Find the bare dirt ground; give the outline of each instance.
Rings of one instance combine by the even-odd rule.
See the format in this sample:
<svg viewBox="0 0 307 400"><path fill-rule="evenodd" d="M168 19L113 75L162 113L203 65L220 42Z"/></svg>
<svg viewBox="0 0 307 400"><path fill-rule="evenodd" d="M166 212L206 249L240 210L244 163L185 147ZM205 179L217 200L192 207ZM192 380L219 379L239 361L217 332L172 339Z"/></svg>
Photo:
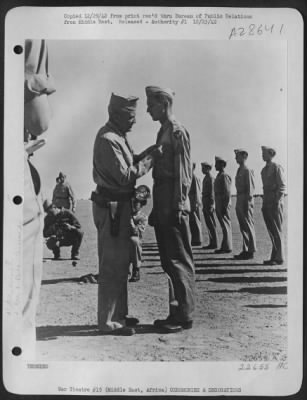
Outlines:
<svg viewBox="0 0 307 400"><path fill-rule="evenodd" d="M137 328L137 334L131 337L100 335L97 329L97 284L90 283L80 284L77 278L88 273L98 274L96 231L92 221L91 202L84 200L78 201L77 214L85 232L81 253L81 259L74 268L70 259L70 249L64 248L62 252L63 260L52 261L52 254L46 247L43 268L43 278L37 317L37 341L38 359L43 360L157 361L279 361L287 359L287 263L280 266L263 266L262 261L269 258L271 246L261 213L261 198L256 198L255 217L258 251L254 260L244 261L236 261L231 258L241 251L242 239L235 214L235 197L232 208L233 236L234 249L233 254L216 255L199 247L194 249L196 276L197 302L193 329L174 334L162 334L155 331L152 325L153 319L166 317L168 313L168 294L167 279L161 268L153 229L148 227L144 239L144 255L140 281L136 283L129 283L129 305L130 315L140 318L140 324ZM207 235L204 227L204 245L207 245Z"/></svg>

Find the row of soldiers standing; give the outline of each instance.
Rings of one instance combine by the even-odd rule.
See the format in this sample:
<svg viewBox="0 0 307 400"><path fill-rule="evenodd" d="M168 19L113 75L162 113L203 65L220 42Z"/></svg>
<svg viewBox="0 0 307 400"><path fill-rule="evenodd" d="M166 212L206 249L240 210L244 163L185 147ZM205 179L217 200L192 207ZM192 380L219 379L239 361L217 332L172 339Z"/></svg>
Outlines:
<svg viewBox="0 0 307 400"><path fill-rule="evenodd" d="M231 201L231 189L232 179L225 171L227 163L225 159L215 156L215 168L218 172L215 180L211 173L212 165L207 162L201 163L202 171L205 176L203 180L201 197L201 182L194 172L196 164L193 164L193 175L191 189L189 194L191 205L190 225L192 237L192 246L198 246L202 244L202 234L200 210L202 204L204 217L208 232L209 244L204 249L214 249L217 254L232 252L232 228L230 215ZM271 148L262 145L262 156L267 165L260 171L263 184L263 200L262 211L265 223L272 242L272 251L270 259L263 262L267 265L282 264L284 259L283 250L282 233L283 211L283 199L286 186L282 167L272 161L277 151ZM236 213L243 238L243 247L242 252L234 256L235 259L242 260L253 259L256 251L256 240L254 220L254 192L255 188L254 173L247 165L248 152L244 149L235 149L235 160L239 165L235 179L235 184L237 197L236 204ZM223 238L219 250L218 245L216 229L215 212L222 229Z"/></svg>

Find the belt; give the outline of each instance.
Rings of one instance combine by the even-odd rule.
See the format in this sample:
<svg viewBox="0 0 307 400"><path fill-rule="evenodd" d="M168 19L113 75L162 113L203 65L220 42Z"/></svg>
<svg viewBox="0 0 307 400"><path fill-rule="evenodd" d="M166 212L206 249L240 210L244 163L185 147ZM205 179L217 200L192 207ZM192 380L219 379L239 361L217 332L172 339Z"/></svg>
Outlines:
<svg viewBox="0 0 307 400"><path fill-rule="evenodd" d="M96 190L100 196L104 198L107 201L124 201L122 202L129 201L134 195L134 190L133 190L129 192L124 192L120 193L111 191L110 190L103 187L97 185L97 189Z"/></svg>

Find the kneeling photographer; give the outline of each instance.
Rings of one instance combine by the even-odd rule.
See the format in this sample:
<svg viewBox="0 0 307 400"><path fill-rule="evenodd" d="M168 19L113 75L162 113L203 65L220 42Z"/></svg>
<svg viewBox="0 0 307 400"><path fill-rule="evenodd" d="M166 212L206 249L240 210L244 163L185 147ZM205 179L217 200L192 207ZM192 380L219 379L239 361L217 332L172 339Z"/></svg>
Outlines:
<svg viewBox="0 0 307 400"><path fill-rule="evenodd" d="M79 260L79 248L80 248L83 236L83 232L81 229L81 225L73 213L65 209L58 209L55 205L48 201L45 202L45 210L47 214L44 221L43 237L47 238L46 244L49 249L53 251L55 261L60 258L60 248L64 246L72 246L71 253L71 260Z"/></svg>

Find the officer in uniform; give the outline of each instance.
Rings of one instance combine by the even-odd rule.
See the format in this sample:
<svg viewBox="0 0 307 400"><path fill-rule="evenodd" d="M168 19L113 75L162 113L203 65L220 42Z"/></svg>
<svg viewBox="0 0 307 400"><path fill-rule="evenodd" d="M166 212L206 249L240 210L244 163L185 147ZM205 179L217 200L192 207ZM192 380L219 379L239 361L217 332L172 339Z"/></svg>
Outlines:
<svg viewBox="0 0 307 400"><path fill-rule="evenodd" d="M169 313L168 318L154 321L154 325L166 333L178 332L182 329L191 329L194 308L195 284L195 276L189 222L190 205L188 196L192 178L192 167L190 155L190 137L187 131L174 117L172 110L174 94L171 90L149 85L146 89L147 101L147 110L154 122L159 120L161 127L157 136L157 145L162 145L162 156L155 164L153 170L153 210L149 217L149 224L154 226L162 267L169 279Z"/></svg>
<svg viewBox="0 0 307 400"><path fill-rule="evenodd" d="M71 212L75 212L76 206L75 196L70 184L67 180L65 175L61 172L60 172L58 177L57 178L57 183L54 189L53 194L52 203L58 208L63 208L73 211Z"/></svg>
<svg viewBox="0 0 307 400"><path fill-rule="evenodd" d="M261 174L263 185L263 200L262 211L265 223L272 242L272 250L270 260L263 261L265 265L278 265L282 264L284 260L282 235L283 215L283 203L286 186L283 168L279 165L272 161L276 153L275 149L266 146L262 146L262 157L266 164L264 168L262 169Z"/></svg>
<svg viewBox="0 0 307 400"><path fill-rule="evenodd" d="M222 228L223 238L221 248L215 251L216 254L229 253L232 251L232 229L230 216L231 202L231 177L223 171L227 164L226 160L220 157L215 157L215 167L218 173L215 179L214 186L215 197L216 211L217 217Z"/></svg>
<svg viewBox="0 0 307 400"><path fill-rule="evenodd" d="M24 142L25 146L24 161L24 191L23 214L23 259L22 330L23 339L22 348L22 353L25 358L35 359L35 350L36 334L35 319L41 282L43 251L43 235L44 213L43 200L40 176L37 170L30 161L30 155L33 155L33 150L28 150L35 148L36 137L48 129L50 118L50 111L47 96L55 91L51 77L48 73L47 54L47 46L45 40L25 40L25 89L24 98L25 102L24 125Z"/></svg>
<svg viewBox="0 0 307 400"><path fill-rule="evenodd" d="M149 148L138 157L134 155L126 135L131 129L135 122L136 107L138 98L134 97L125 98L112 93L108 109L109 115L109 120L98 132L95 141L93 155L93 178L97 186L91 197L93 201L93 216L98 235L99 279L98 286L98 328L103 333L111 333L123 335L131 335L135 333L132 326L138 323L137 318L128 318L127 284L129 271L131 246L130 225L132 213L131 206L131 199L134 194L134 187L136 179L147 173L152 167L155 155L160 151L155 147Z"/></svg>
<svg viewBox="0 0 307 400"><path fill-rule="evenodd" d="M202 172L205 176L202 183L202 195L203 213L206 225L207 225L209 240L209 245L202 247L205 249L217 249L217 244L216 223L214 213L214 178L211 174L212 165L207 162L201 162Z"/></svg>
<svg viewBox="0 0 307 400"><path fill-rule="evenodd" d="M191 246L200 246L202 243L202 230L200 210L201 210L201 184L199 178L196 176L195 171L196 164L193 162L192 169L192 178L191 187L189 193L190 206L191 208L189 223L190 223L191 237L192 237L191 242Z"/></svg>
<svg viewBox="0 0 307 400"><path fill-rule="evenodd" d="M254 174L253 170L249 169L246 164L246 161L248 157L248 152L244 149L234 149L236 161L239 165L235 179L235 184L237 192L236 213L243 238L243 249L241 253L234 256L235 259L244 260L253 259L256 248L256 243L254 223L254 191L255 187L254 180Z"/></svg>

